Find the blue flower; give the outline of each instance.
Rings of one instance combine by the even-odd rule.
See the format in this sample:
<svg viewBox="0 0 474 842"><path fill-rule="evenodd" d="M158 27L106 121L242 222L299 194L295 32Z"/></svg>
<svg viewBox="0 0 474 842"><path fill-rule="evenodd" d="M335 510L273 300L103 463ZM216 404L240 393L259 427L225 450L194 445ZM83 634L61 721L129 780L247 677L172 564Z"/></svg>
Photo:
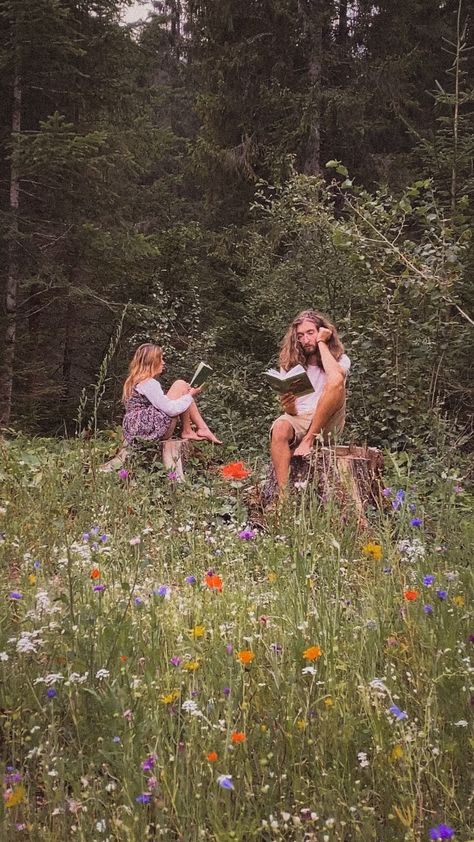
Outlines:
<svg viewBox="0 0 474 842"><path fill-rule="evenodd" d="M140 804L149 804L151 800L151 795L148 793L142 793L137 796L136 795L135 801Z"/></svg>
<svg viewBox="0 0 474 842"><path fill-rule="evenodd" d="M195 585L197 581L196 577L194 575L190 575L185 578L185 582L190 585Z"/></svg>
<svg viewBox="0 0 474 842"><path fill-rule="evenodd" d="M404 711L401 710L397 705L393 704L389 707L389 712L392 713L397 721L402 721L407 719L408 718L408 714Z"/></svg>
<svg viewBox="0 0 474 842"><path fill-rule="evenodd" d="M168 595L169 589L166 585L162 585L154 589L153 593L155 596L164 598Z"/></svg>
<svg viewBox="0 0 474 842"><path fill-rule="evenodd" d="M423 606L423 610L425 614L429 615L433 613L433 606L430 604L426 604Z"/></svg>
<svg viewBox="0 0 474 842"><path fill-rule="evenodd" d="M119 736L114 736L112 739L113 743L115 743L117 744L121 743L121 737Z"/></svg>
<svg viewBox="0 0 474 842"><path fill-rule="evenodd" d="M105 590L106 586L103 584L100 584L93 586L93 591L96 592L102 592Z"/></svg>
<svg viewBox="0 0 474 842"><path fill-rule="evenodd" d="M255 530L253 530L248 527L246 527L246 528L240 531L239 534L239 538L243 540L252 540L255 536L257 534Z"/></svg>
<svg viewBox="0 0 474 842"><path fill-rule="evenodd" d="M33 564L34 569L39 570L41 566L41 562L42 561L36 560Z"/></svg>
<svg viewBox="0 0 474 842"><path fill-rule="evenodd" d="M220 787L226 790L234 790L234 786L232 780L232 776L223 774L217 778L217 782Z"/></svg>
<svg viewBox="0 0 474 842"><path fill-rule="evenodd" d="M404 501L406 496L405 491L404 491L400 489L396 493L395 498L392 502L392 507L394 510L398 510L400 508Z"/></svg>
<svg viewBox="0 0 474 842"><path fill-rule="evenodd" d="M447 591L438 589L436 592L437 597L442 601L446 599L447 595Z"/></svg>
<svg viewBox="0 0 474 842"><path fill-rule="evenodd" d="M57 696L57 692L53 687L49 687L51 688L48 688L46 694L49 699L52 699L56 697Z"/></svg>
<svg viewBox="0 0 474 842"><path fill-rule="evenodd" d="M421 518L414 517L416 518L412 518L410 522L412 527L418 527L422 526L423 522Z"/></svg>
<svg viewBox="0 0 474 842"><path fill-rule="evenodd" d="M143 599L140 597L138 596L134 598L134 604L138 607L139 607L143 605Z"/></svg>
<svg viewBox="0 0 474 842"><path fill-rule="evenodd" d="M431 574L427 574L429 575L424 576L422 581L424 586L429 586L433 583L435 579L435 575Z"/></svg>
<svg viewBox="0 0 474 842"><path fill-rule="evenodd" d="M24 597L23 596L19 591L12 591L11 593L10 591L9 598L12 600L20 600Z"/></svg>
<svg viewBox="0 0 474 842"><path fill-rule="evenodd" d="M443 823L438 826L430 829L429 834L430 840L438 840L451 839L455 834L454 829Z"/></svg>

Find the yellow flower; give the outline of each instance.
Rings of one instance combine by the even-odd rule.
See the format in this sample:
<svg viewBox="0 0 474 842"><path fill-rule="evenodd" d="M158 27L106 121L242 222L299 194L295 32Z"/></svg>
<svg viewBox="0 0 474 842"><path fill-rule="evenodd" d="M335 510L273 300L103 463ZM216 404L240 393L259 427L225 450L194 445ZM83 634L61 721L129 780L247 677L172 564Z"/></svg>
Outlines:
<svg viewBox="0 0 474 842"><path fill-rule="evenodd" d="M161 702L167 705L171 704L178 699L180 695L180 691L176 689L167 694L163 694L160 698Z"/></svg>
<svg viewBox="0 0 474 842"><path fill-rule="evenodd" d="M201 663L197 660L194 661L188 661L184 663L183 664L183 669L190 671L193 671L198 669Z"/></svg>
<svg viewBox="0 0 474 842"><path fill-rule="evenodd" d="M267 577L270 584L274 584L277 580L277 574L274 572L270 572Z"/></svg>
<svg viewBox="0 0 474 842"><path fill-rule="evenodd" d="M329 696L324 699L324 705L329 708L333 706L334 705L334 701L332 697L330 696Z"/></svg>
<svg viewBox="0 0 474 842"><path fill-rule="evenodd" d="M35 585L37 580L36 575L34 574L29 574L28 579L30 585Z"/></svg>
<svg viewBox="0 0 474 842"><path fill-rule="evenodd" d="M25 800L26 792L24 787L21 783L20 785L16 786L5 801L3 805L7 808L11 808L19 804Z"/></svg>
<svg viewBox="0 0 474 842"><path fill-rule="evenodd" d="M322 652L321 648L318 645L314 645L307 648L303 653L303 657L307 660L313 661L317 659L321 656Z"/></svg>
<svg viewBox="0 0 474 842"><path fill-rule="evenodd" d="M380 544L370 542L362 547L362 552L366 555L371 557L375 561L380 561L382 557L382 548Z"/></svg>
<svg viewBox="0 0 474 842"><path fill-rule="evenodd" d="M268 726L265 724L261 724L260 727L261 732L265 733L266 732L268 731Z"/></svg>
<svg viewBox="0 0 474 842"><path fill-rule="evenodd" d="M457 595L453 597L453 603L458 607L464 607L465 603L464 597L461 595Z"/></svg>
<svg viewBox="0 0 474 842"><path fill-rule="evenodd" d="M308 724L306 720L302 719L298 719L296 723L297 728L302 731L305 730Z"/></svg>
<svg viewBox="0 0 474 842"><path fill-rule="evenodd" d="M391 753L391 758L394 762L400 759L404 756L404 751L401 745L396 745L393 749Z"/></svg>
<svg viewBox="0 0 474 842"><path fill-rule="evenodd" d="M203 637L205 633L205 627L200 625L199 625L189 630L189 635L195 639L198 639Z"/></svg>

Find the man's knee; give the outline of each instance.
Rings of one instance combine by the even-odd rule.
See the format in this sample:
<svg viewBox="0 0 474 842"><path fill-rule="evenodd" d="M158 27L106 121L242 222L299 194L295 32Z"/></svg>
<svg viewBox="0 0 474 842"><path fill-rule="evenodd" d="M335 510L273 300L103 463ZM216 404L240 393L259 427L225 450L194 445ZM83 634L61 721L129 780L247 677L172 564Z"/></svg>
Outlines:
<svg viewBox="0 0 474 842"><path fill-rule="evenodd" d="M290 423L283 419L277 419L274 423L271 432L271 440L275 443L288 443L292 441L295 434L294 429Z"/></svg>

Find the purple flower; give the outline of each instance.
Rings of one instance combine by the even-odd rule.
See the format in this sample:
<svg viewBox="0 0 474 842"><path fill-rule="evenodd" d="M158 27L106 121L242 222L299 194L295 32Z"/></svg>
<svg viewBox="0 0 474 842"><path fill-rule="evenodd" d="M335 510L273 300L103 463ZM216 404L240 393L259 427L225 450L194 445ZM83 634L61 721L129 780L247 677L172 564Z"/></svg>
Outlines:
<svg viewBox="0 0 474 842"><path fill-rule="evenodd" d="M12 591L11 593L10 591L9 598L12 600L20 600L24 597L23 596L20 591Z"/></svg>
<svg viewBox="0 0 474 842"><path fill-rule="evenodd" d="M223 690L223 694L226 698L230 695L231 691L232 690L228 687L224 687Z"/></svg>
<svg viewBox="0 0 474 842"><path fill-rule="evenodd" d="M447 591L445 590L437 589L436 592L437 597L442 601L446 599L447 595Z"/></svg>
<svg viewBox="0 0 474 842"><path fill-rule="evenodd" d="M226 790L234 790L234 786L232 780L232 776L223 774L217 778L217 782L220 787Z"/></svg>
<svg viewBox="0 0 474 842"><path fill-rule="evenodd" d="M423 606L423 610L425 614L430 615L433 613L433 606L430 604L426 604Z"/></svg>
<svg viewBox="0 0 474 842"><path fill-rule="evenodd" d="M155 766L157 760L157 756L153 753L151 754L142 762L141 767L144 772L149 772L153 770Z"/></svg>
<svg viewBox="0 0 474 842"><path fill-rule="evenodd" d="M412 503L410 503L408 508L409 508L410 511L414 513L416 510L416 504Z"/></svg>
<svg viewBox="0 0 474 842"><path fill-rule="evenodd" d="M394 510L398 510L401 506L402 505L406 495L405 496L405 491L404 491L400 489L396 493L395 498L392 503L392 507Z"/></svg>
<svg viewBox="0 0 474 842"><path fill-rule="evenodd" d="M119 736L114 736L112 739L113 743L115 743L117 744L121 743L121 737Z"/></svg>
<svg viewBox="0 0 474 842"><path fill-rule="evenodd" d="M46 694L48 698L48 699L52 699L56 697L57 695L57 691L52 687L51 687L47 689Z"/></svg>
<svg viewBox="0 0 474 842"><path fill-rule="evenodd" d="M105 534L102 534L100 538L101 542L103 543L107 542L108 538L109 537Z"/></svg>
<svg viewBox="0 0 474 842"><path fill-rule="evenodd" d="M101 531L100 530L99 526L95 526L91 528L90 532L94 535L99 535L97 534Z"/></svg>
<svg viewBox="0 0 474 842"><path fill-rule="evenodd" d="M425 576L424 576L422 581L424 586L429 586L434 583L435 577L433 574L429 574Z"/></svg>
<svg viewBox="0 0 474 842"><path fill-rule="evenodd" d="M385 487L382 491L382 495L385 497L390 497L392 494L392 489L389 487Z"/></svg>
<svg viewBox="0 0 474 842"><path fill-rule="evenodd" d="M239 538L243 540L252 540L255 536L257 533L253 530L248 527L246 527L246 528L240 531L239 534Z"/></svg>
<svg viewBox="0 0 474 842"><path fill-rule="evenodd" d="M134 604L138 607L139 607L143 605L143 599L140 597L138 596L134 598Z"/></svg>
<svg viewBox="0 0 474 842"><path fill-rule="evenodd" d="M474 644L474 634L470 634L468 640L470 643Z"/></svg>
<svg viewBox="0 0 474 842"><path fill-rule="evenodd" d="M89 533L84 533L83 532L82 537L83 542L88 542L90 537Z"/></svg>
<svg viewBox="0 0 474 842"><path fill-rule="evenodd" d="M166 585L162 585L154 589L153 594L158 597L164 598L168 595L169 591L169 589Z"/></svg>
<svg viewBox="0 0 474 842"><path fill-rule="evenodd" d="M438 840L451 839L455 834L455 830L443 823L438 826L430 829L429 832L429 836L430 840Z"/></svg>
<svg viewBox="0 0 474 842"><path fill-rule="evenodd" d="M412 527L418 527L422 526L423 522L424 521L420 518L414 517L416 518L412 518L410 522Z"/></svg>
<svg viewBox="0 0 474 842"><path fill-rule="evenodd" d="M93 592L102 592L105 590L106 586L107 585L102 584L98 584L93 586Z"/></svg>
<svg viewBox="0 0 474 842"><path fill-rule="evenodd" d="M170 662L173 666L178 667L180 666L182 662L182 658L179 656L173 656L170 660Z"/></svg>
<svg viewBox="0 0 474 842"><path fill-rule="evenodd" d="M453 489L456 494L458 494L463 493L464 489L461 485L457 484L456 484Z"/></svg>
<svg viewBox="0 0 474 842"><path fill-rule="evenodd" d="M134 799L137 803L145 805L150 803L151 799L151 795L148 793L141 793Z"/></svg>
<svg viewBox="0 0 474 842"><path fill-rule="evenodd" d="M383 568L383 573L386 574L390 574L392 571L392 567L390 566L388 566Z"/></svg>
<svg viewBox="0 0 474 842"><path fill-rule="evenodd" d="M176 482L178 479L178 475L176 471L170 471L167 476L168 476L168 479L172 482Z"/></svg>
<svg viewBox="0 0 474 842"><path fill-rule="evenodd" d="M195 585L197 581L196 577L194 575L190 575L185 578L185 582L190 585Z"/></svg>
<svg viewBox="0 0 474 842"><path fill-rule="evenodd" d="M129 472L127 469L123 468L122 468L118 471L118 475L120 479L125 480L129 477Z"/></svg>
<svg viewBox="0 0 474 842"><path fill-rule="evenodd" d="M274 654L281 654L282 650L282 645L278 643L271 643L270 648Z"/></svg>
<svg viewBox="0 0 474 842"><path fill-rule="evenodd" d="M33 564L34 569L39 570L41 566L41 562L42 561L36 560Z"/></svg>
<svg viewBox="0 0 474 842"><path fill-rule="evenodd" d="M230 655L233 653L233 645L231 644L227 644L225 648L226 648L226 652L229 656Z"/></svg>
<svg viewBox="0 0 474 842"><path fill-rule="evenodd" d="M397 705L393 704L389 707L389 712L392 713L397 721L402 721L407 719L408 718L408 714L404 711L401 710Z"/></svg>
<svg viewBox="0 0 474 842"><path fill-rule="evenodd" d="M13 770L14 767L8 766L9 773L4 776L4 785L9 786L21 782L23 778L22 774Z"/></svg>

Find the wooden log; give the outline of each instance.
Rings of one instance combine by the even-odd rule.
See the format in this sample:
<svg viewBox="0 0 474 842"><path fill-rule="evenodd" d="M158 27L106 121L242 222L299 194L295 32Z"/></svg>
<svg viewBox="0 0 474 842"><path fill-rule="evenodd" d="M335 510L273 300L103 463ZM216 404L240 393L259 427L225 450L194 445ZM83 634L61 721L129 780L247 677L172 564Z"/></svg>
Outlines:
<svg viewBox="0 0 474 842"><path fill-rule="evenodd" d="M319 446L307 457L295 457L291 458L288 486L289 493L298 493L308 498L315 497L323 503L334 501L344 510L352 510L362 522L365 518L365 512L370 505L381 506L383 484L381 474L383 467L383 453L376 448L353 445L345 446ZM259 518L278 499L278 488L273 467L270 465L263 483L250 489L248 502L250 517L257 523Z"/></svg>

